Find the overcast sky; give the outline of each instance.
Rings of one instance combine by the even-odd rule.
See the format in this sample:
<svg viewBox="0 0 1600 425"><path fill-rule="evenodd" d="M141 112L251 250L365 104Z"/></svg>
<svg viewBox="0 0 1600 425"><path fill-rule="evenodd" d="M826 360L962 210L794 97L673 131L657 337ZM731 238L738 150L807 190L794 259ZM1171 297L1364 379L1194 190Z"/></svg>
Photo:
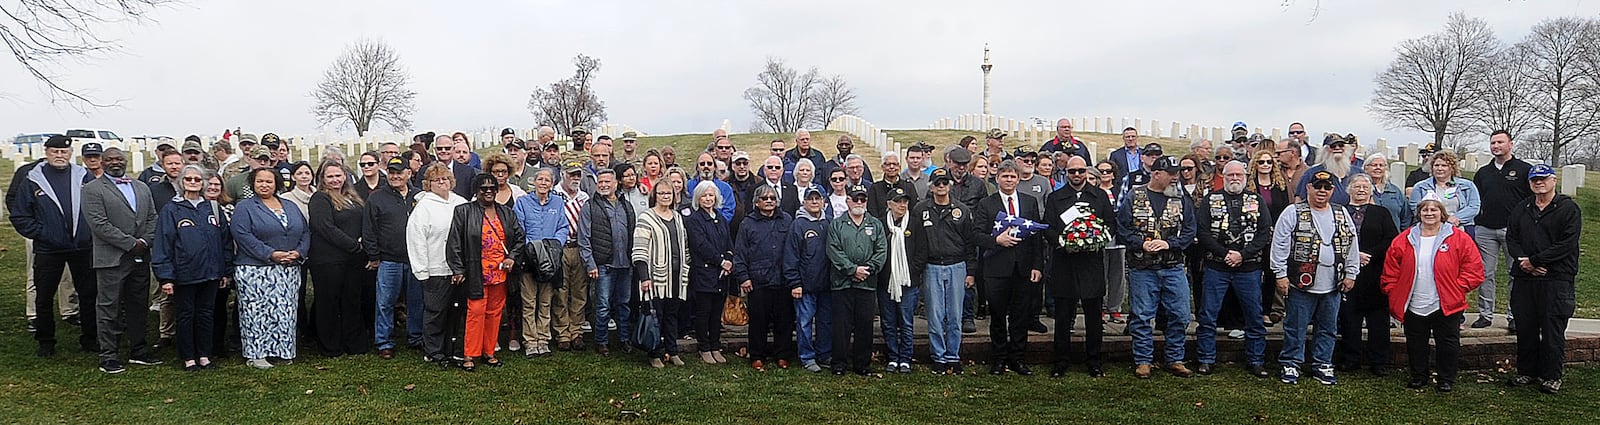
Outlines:
<svg viewBox="0 0 1600 425"><path fill-rule="evenodd" d="M525 104L534 89L572 74L571 57L580 52L603 60L595 87L608 107L611 123L630 125L647 133L708 132L729 118L741 132L755 120L742 96L768 56L846 77L855 88L862 116L884 128L923 128L936 118L981 112L981 51L986 42L993 49L993 113L1017 118L1098 115L1226 126L1237 119L1265 129L1303 120L1311 131L1355 132L1365 140L1417 141L1426 138L1421 132L1385 129L1365 111L1375 73L1385 68L1398 41L1439 31L1450 13L1458 10L1485 19L1502 39L1513 43L1544 17L1600 15L1600 2L1497 0L1423 1L1322 0L1299 0L1284 6L1279 0L1075 2L944 1L672 2L616 1L249 1L190 0L186 5L154 13L159 22L118 32L125 51L83 64L66 64L57 70L66 86L89 89L98 101L119 101L121 107L80 112L56 104L12 61L0 61L0 135L61 131L69 127L105 127L126 135L211 133L238 126L254 133L302 134L320 131L309 111L309 91L345 45L361 37L382 38L400 52L412 75L418 103L413 125L422 131L534 126Z"/></svg>

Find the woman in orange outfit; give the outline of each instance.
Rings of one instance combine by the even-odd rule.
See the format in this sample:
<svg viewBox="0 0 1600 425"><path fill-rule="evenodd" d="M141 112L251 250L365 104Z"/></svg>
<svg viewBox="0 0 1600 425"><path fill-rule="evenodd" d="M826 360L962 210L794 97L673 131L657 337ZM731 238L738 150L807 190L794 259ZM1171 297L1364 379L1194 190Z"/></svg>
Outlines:
<svg viewBox="0 0 1600 425"><path fill-rule="evenodd" d="M515 254L521 250L524 238L522 229L511 208L494 202L500 186L490 174L477 174L471 181L475 196L474 201L456 206L446 247L447 261L452 273L452 283L465 285L468 299L463 355L467 358L460 364L465 371L474 371L478 360L494 368L503 364L494 356L502 314L506 300L506 281L515 264Z"/></svg>

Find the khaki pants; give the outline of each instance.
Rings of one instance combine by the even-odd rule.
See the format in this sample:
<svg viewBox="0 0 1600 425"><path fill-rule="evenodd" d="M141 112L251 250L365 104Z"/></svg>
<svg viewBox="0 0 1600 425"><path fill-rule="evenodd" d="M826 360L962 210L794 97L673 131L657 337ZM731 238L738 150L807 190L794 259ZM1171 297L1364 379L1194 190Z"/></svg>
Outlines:
<svg viewBox="0 0 1600 425"><path fill-rule="evenodd" d="M529 345L548 345L551 335L551 301L555 292L554 285L550 282L536 282L533 277L534 272L522 273L520 292L520 296L522 304L522 339Z"/></svg>
<svg viewBox="0 0 1600 425"><path fill-rule="evenodd" d="M589 286L587 268L581 257L580 248L573 244L563 249L563 287L556 292L552 305L555 316L555 332L559 342L569 342L581 340L582 336L581 326L587 319L585 311L587 305Z"/></svg>
<svg viewBox="0 0 1600 425"><path fill-rule="evenodd" d="M159 313L159 324L158 326L159 338L170 339L174 339L176 334L175 311L175 306L170 297L160 290L160 284L152 284L150 298L151 302L150 309Z"/></svg>
<svg viewBox="0 0 1600 425"><path fill-rule="evenodd" d="M71 283L70 273L64 275L58 284L57 303L61 317L74 316L78 313L78 301L76 292ZM37 316L35 309L36 291L32 264L34 260L31 239L25 239L26 262L24 266L26 270L26 293L25 316L31 320Z"/></svg>

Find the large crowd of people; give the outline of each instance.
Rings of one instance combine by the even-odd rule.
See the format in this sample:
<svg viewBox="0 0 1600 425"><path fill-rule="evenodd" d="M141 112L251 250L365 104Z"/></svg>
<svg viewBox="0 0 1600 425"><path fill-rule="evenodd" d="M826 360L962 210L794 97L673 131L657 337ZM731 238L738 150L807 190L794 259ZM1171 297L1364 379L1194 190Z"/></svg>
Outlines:
<svg viewBox="0 0 1600 425"><path fill-rule="evenodd" d="M506 128L494 153L478 156L463 133L417 135L408 148L391 142L352 157L326 146L317 161L288 161L288 142L273 134L231 137L203 150L199 137L160 146L155 166L134 175L122 150L85 142L75 165L69 138L48 139L45 157L18 169L6 198L12 225L30 244L30 322L40 358L57 354L57 292L71 290L86 306L75 313L81 349L98 354L103 373L164 363L152 347L172 343L184 371L202 371L234 352L260 370L291 364L304 346L330 357L366 354L393 360L404 348L443 368L499 367L505 350L535 359L559 351L633 355L654 368L685 364L682 341L693 340L699 362L716 365L730 361L721 337L725 319L749 322L745 362L758 370L798 368L835 374L912 373L914 361L936 374L961 375L972 360L986 361L989 374L1034 374L1024 356L1030 333L1050 332L1038 318L1048 312L1055 320L1051 376L1065 376L1076 359L1091 377L1105 376L1102 348L1106 324L1126 324L1136 376L1212 374L1218 367L1217 339L1243 339L1246 373L1294 385L1304 378L1332 386L1341 373L1389 374L1391 326L1404 332L1410 387L1451 391L1456 382L1461 330L1494 326L1497 309L1518 341L1514 384L1560 391L1566 323L1573 313L1581 214L1574 200L1558 193L1555 171L1512 156L1513 135L1498 130L1488 137L1493 160L1465 179L1454 152L1427 146L1421 167L1396 186L1383 153L1364 153L1355 135L1326 134L1317 144L1297 122L1282 141L1252 135L1238 122L1229 141L1194 140L1185 156L1173 157L1127 128L1120 147L1099 159L1062 118L1053 140L1008 151L1000 128L943 148L920 143L868 164L845 135L824 155L805 130L770 143L768 153L740 151L721 129L681 167L671 145L647 150L630 131L616 140L575 128L563 141L547 126L528 141ZM988 318L989 358L962 356L962 338ZM916 316L926 317L929 357L913 359ZM1265 349L1270 326L1282 326L1283 348L1273 357ZM871 364L875 334L886 343L881 367ZM152 345L146 317L152 305L161 312ZM1478 291L1477 320L1465 320L1472 291ZM1081 312L1083 356L1072 348ZM1510 290L1510 308L1497 306L1495 291ZM1512 278L1498 289L1494 275L1502 265ZM1195 357L1188 356L1192 320ZM1156 352L1157 329L1166 343Z"/></svg>

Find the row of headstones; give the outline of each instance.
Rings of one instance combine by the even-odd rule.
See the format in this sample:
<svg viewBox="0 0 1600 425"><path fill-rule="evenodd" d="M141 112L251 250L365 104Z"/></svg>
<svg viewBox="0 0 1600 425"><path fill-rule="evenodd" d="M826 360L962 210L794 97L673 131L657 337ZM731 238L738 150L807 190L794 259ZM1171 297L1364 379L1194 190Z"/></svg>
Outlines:
<svg viewBox="0 0 1600 425"><path fill-rule="evenodd" d="M865 143L880 151L884 151L887 146L898 146L889 135L880 128L862 118L851 115L842 115L834 119L826 126L826 130L845 132L855 137L857 143Z"/></svg>

